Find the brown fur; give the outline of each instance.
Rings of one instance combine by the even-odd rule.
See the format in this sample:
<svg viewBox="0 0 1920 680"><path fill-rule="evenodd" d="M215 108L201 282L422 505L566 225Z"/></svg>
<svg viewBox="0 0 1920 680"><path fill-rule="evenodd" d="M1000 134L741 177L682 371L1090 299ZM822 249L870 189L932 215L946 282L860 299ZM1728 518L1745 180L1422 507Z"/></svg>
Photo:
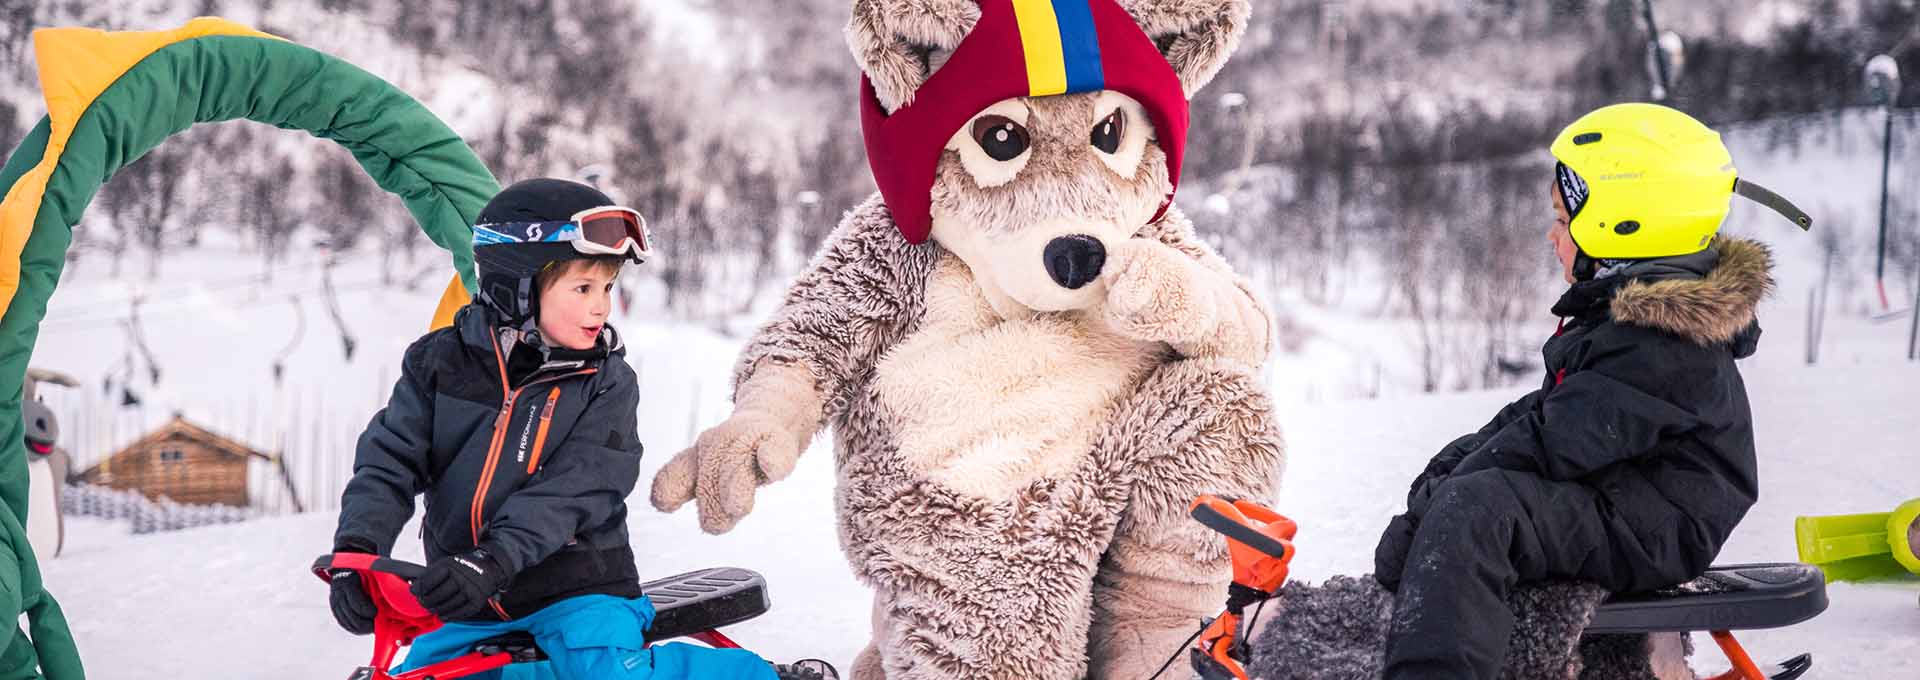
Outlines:
<svg viewBox="0 0 1920 680"><path fill-rule="evenodd" d="M1720 250L1719 264L1707 277L1692 280L1636 281L1623 286L1616 294L1611 304L1612 317L1618 322L1661 329L1689 338L1702 345L1725 343L1754 321L1757 304L1774 288L1771 251L1756 241L1722 237L1713 246Z"/></svg>
<svg viewBox="0 0 1920 680"><path fill-rule="evenodd" d="M870 385L879 356L922 327L929 279L943 250L934 245L908 247L897 236L881 204L873 200L847 217L811 270L790 289L788 303L745 349L736 378L741 399L767 381L785 382L805 370L835 428L841 542L860 578L876 588L876 638L854 665L855 677L918 678L1017 678L1136 677L1151 671L1218 603L1230 574L1223 542L1183 514L1196 493L1213 492L1270 499L1277 484L1284 449L1266 397L1248 364L1228 359L1166 359L1103 418L1090 452L1063 477L1039 479L1001 502L960 494L917 477L900 453L894 418ZM1181 218L1148 230L1175 251L1208 255ZM1201 261L1208 271L1225 270L1221 262Z"/></svg>
<svg viewBox="0 0 1920 680"><path fill-rule="evenodd" d="M1236 48L1249 22L1252 6L1251 1L1213 2L1190 0L1122 0L1122 4L1158 44L1179 75L1189 97L1211 81Z"/></svg>

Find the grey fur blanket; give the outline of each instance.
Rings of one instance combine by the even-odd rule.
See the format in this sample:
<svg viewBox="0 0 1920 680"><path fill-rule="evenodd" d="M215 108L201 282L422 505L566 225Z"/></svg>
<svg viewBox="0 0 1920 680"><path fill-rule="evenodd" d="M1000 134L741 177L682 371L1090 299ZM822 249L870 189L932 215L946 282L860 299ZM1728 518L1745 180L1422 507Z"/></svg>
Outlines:
<svg viewBox="0 0 1920 680"><path fill-rule="evenodd" d="M1254 663L1248 666L1249 675L1257 680L1369 680L1380 677L1384 639L1393 605L1392 597L1371 578L1337 576L1318 586L1288 583L1281 596L1267 603L1260 628L1251 641ZM1607 597L1603 590L1588 584L1563 582L1521 586L1508 600L1517 617L1502 678L1518 680L1652 680L1657 677L1652 670L1650 641L1647 635L1581 635L1594 610Z"/></svg>

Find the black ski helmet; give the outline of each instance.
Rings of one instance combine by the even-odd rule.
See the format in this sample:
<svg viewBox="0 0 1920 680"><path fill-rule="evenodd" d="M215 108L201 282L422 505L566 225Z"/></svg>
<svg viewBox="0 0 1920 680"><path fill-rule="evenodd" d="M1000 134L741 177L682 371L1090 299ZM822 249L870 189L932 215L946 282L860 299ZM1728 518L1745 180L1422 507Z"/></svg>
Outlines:
<svg viewBox="0 0 1920 680"><path fill-rule="evenodd" d="M553 262L589 257L565 242L475 244L474 255L479 282L477 299L497 313L503 326L530 328L537 315L538 294L534 283L536 275ZM615 204L605 194L588 185L563 179L537 178L517 182L503 189L484 206L477 219L478 225L521 222L565 222L581 211Z"/></svg>

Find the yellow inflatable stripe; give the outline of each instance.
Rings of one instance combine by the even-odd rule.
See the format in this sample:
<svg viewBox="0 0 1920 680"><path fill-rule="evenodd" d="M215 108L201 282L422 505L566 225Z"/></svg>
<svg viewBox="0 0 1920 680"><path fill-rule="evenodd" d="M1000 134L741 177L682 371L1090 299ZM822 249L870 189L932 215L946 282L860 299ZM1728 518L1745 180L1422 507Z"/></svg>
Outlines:
<svg viewBox="0 0 1920 680"><path fill-rule="evenodd" d="M462 283L459 275L455 274L452 278L439 303L433 318L430 330L435 330L452 325L455 312L470 301L470 297Z"/></svg>
<svg viewBox="0 0 1920 680"><path fill-rule="evenodd" d="M0 316L9 308L20 279L20 259L42 202L45 188L81 116L96 98L136 64L164 47L203 36L236 35L279 39L224 19L205 17L194 19L179 29L141 32L110 32L85 28L40 29L33 32L36 59L50 123L48 141L40 163L21 176L0 202Z"/></svg>
<svg viewBox="0 0 1920 680"><path fill-rule="evenodd" d="M1024 52L1031 96L1045 96L1061 94L1067 90L1067 76L1058 22L1051 0L1013 0Z"/></svg>

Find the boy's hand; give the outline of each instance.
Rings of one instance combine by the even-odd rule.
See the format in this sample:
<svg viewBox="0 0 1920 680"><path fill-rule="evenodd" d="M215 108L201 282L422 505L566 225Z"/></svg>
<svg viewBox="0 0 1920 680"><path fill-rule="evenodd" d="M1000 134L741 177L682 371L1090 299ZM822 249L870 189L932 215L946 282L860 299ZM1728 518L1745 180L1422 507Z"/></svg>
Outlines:
<svg viewBox="0 0 1920 680"><path fill-rule="evenodd" d="M366 590L359 572L348 569L336 569L328 572L330 588L330 608L338 625L353 635L366 635L374 632L374 621L377 614L377 607ZM360 539L344 538L336 540L334 548L335 553L347 552L371 554L377 553L372 544Z"/></svg>
<svg viewBox="0 0 1920 680"><path fill-rule="evenodd" d="M489 600L507 585L511 578L506 567L484 549L480 548L466 553L445 557L430 564L424 574L412 582L410 590L424 607L444 620L456 620L470 617L484 610Z"/></svg>
<svg viewBox="0 0 1920 680"><path fill-rule="evenodd" d="M651 502L659 511L673 512L690 500L696 500L701 528L709 534L724 534L752 510L756 487L784 478L792 471L805 443L784 418L758 409L741 408L725 421L701 434L694 445L676 455L657 473L652 485Z"/></svg>
<svg viewBox="0 0 1920 680"><path fill-rule="evenodd" d="M339 626L353 635L367 635L373 632L377 608L366 591L359 573L349 569L337 569L329 572L331 611Z"/></svg>

